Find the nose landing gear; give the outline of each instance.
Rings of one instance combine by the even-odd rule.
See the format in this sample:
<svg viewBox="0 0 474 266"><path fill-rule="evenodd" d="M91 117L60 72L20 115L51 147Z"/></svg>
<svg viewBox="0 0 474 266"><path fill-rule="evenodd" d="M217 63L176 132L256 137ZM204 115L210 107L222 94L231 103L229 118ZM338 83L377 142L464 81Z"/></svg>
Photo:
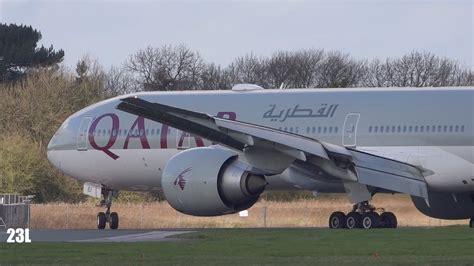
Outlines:
<svg viewBox="0 0 474 266"><path fill-rule="evenodd" d="M385 212L385 210L381 208L378 209L368 203L368 201L365 201L354 205L352 211L346 215L342 212L339 211L332 213L329 219L329 228L334 229L338 229L345 228L349 229L360 228L368 229L377 228L397 228L398 223L395 215L391 212ZM380 215L377 211L381 212Z"/></svg>
<svg viewBox="0 0 474 266"><path fill-rule="evenodd" d="M119 225L119 218L117 213L115 212L110 212L110 210L112 203L112 198L117 196L117 192L115 191L103 188L102 191L102 195L104 198L99 204L100 207L106 207L106 211L104 212L99 212L97 216L97 228L100 229L105 229L107 222L109 225L110 229L117 229Z"/></svg>

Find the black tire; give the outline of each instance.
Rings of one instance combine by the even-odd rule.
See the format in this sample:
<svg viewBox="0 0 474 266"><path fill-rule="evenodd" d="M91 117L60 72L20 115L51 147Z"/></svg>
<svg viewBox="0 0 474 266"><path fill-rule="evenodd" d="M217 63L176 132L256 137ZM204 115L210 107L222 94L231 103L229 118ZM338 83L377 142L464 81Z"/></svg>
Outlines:
<svg viewBox="0 0 474 266"><path fill-rule="evenodd" d="M329 228L332 229L340 229L345 228L346 219L346 215L342 212L333 212L330 217L329 220Z"/></svg>
<svg viewBox="0 0 474 266"><path fill-rule="evenodd" d="M396 216L391 212L385 212L380 215L381 225L381 227L386 228L397 228L398 224L398 222Z"/></svg>
<svg viewBox="0 0 474 266"><path fill-rule="evenodd" d="M104 212L99 212L97 216L97 228L103 230L101 229L105 229L106 225L106 216Z"/></svg>
<svg viewBox="0 0 474 266"><path fill-rule="evenodd" d="M119 218L117 213L115 212L111 212L113 213L110 213L109 221L109 225L110 229L112 229L114 230L118 228L119 224Z"/></svg>
<svg viewBox="0 0 474 266"><path fill-rule="evenodd" d="M356 212L349 212L346 217L346 228L351 229L357 228L361 228L362 216L360 213Z"/></svg>
<svg viewBox="0 0 474 266"><path fill-rule="evenodd" d="M361 223L362 228L367 229L378 228L380 225L380 217L377 213L373 212L366 212L362 217L362 225Z"/></svg>
<svg viewBox="0 0 474 266"><path fill-rule="evenodd" d="M469 226L470 228L474 228L474 218L471 218L469 222Z"/></svg>

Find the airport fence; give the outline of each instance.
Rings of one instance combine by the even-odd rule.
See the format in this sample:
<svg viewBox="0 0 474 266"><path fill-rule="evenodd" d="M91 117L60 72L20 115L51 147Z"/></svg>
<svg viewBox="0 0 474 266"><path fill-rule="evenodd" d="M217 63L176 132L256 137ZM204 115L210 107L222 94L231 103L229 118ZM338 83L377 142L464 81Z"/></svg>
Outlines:
<svg viewBox="0 0 474 266"><path fill-rule="evenodd" d="M23 196L16 194L0 194L0 229L13 228L28 228L30 225L31 210L30 209L30 202L33 196Z"/></svg>
<svg viewBox="0 0 474 266"><path fill-rule="evenodd" d="M347 211L352 207L345 197L340 199L317 199L299 200L288 202L266 201L260 201L247 211L247 213L226 215L214 217L196 217L180 213L170 207L168 203L164 202L138 203L114 203L111 210L119 213L119 228L126 229L177 228L212 228L267 227L271 228L280 227L327 227L330 214L336 210ZM44 204L32 204L31 228L52 229L91 229L96 227L96 216L98 211L103 211L103 208L96 207L93 201L79 204L54 203ZM377 206L384 207L397 215L400 226L444 226L458 224L467 225L469 221L463 220L455 221L441 220L428 217L419 212L413 205L409 197L402 195L377 195L373 203Z"/></svg>

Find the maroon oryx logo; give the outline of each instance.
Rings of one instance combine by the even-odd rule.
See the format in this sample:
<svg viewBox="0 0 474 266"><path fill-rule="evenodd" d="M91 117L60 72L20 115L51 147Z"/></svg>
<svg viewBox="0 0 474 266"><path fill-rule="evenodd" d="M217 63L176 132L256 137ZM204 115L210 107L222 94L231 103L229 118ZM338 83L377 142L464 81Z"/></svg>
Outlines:
<svg viewBox="0 0 474 266"><path fill-rule="evenodd" d="M184 178L184 174L192 170L192 167L189 167L180 173L176 178L174 182L175 187L177 185L182 189L180 190L184 190L186 183L186 179Z"/></svg>

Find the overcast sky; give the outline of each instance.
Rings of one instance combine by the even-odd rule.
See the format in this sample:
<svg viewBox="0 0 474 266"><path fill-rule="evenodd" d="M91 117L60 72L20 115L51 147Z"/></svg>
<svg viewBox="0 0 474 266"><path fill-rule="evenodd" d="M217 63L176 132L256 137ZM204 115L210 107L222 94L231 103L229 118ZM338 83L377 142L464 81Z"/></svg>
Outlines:
<svg viewBox="0 0 474 266"><path fill-rule="evenodd" d="M42 45L65 49L65 63L72 67L85 53L99 59L100 63L107 67L121 64L129 55L146 46L157 47L166 44L182 44L199 51L206 60L225 65L237 56L252 52L257 55L267 56L278 50L295 50L303 48L322 48L328 50L339 50L358 58L381 58L398 56L414 50L428 51L457 60L467 66L474 67L473 16L473 0L390 1L384 0L352 1L348 0L332 1L249 1L243 2L215 1L211 2L199 1L28 1L0 0L0 22L5 23L28 24L41 31L43 36Z"/></svg>

